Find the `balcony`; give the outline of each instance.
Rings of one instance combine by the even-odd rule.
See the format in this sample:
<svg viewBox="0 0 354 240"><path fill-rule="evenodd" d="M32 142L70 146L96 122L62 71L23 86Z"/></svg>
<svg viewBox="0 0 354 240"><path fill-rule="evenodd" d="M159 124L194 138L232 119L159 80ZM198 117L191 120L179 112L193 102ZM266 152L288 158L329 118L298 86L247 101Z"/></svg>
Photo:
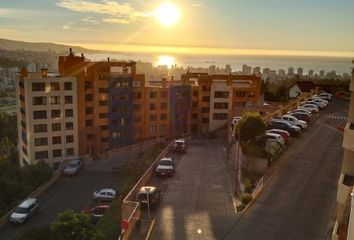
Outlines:
<svg viewBox="0 0 354 240"><path fill-rule="evenodd" d="M338 185L337 202L343 205L343 207L346 203L348 198L348 196L350 193L351 187L354 186L354 176L350 176L343 173L342 173L339 180Z"/></svg>
<svg viewBox="0 0 354 240"><path fill-rule="evenodd" d="M347 124L344 130L343 147L344 148L350 151L354 152L354 124L348 123Z"/></svg>

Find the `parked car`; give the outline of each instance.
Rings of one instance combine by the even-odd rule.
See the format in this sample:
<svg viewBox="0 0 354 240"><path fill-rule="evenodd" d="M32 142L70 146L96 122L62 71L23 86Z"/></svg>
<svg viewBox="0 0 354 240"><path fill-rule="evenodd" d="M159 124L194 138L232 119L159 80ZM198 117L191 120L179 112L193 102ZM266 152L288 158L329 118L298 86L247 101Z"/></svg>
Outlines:
<svg viewBox="0 0 354 240"><path fill-rule="evenodd" d="M311 118L312 116L312 114L310 110L303 109L299 108L301 109L296 109L292 111L288 112L288 114L291 113L297 113L298 112L308 114Z"/></svg>
<svg viewBox="0 0 354 240"><path fill-rule="evenodd" d="M11 214L9 220L11 222L16 224L19 223L24 223L32 217L39 209L39 203L37 199L35 198L27 198L27 199L20 203Z"/></svg>
<svg viewBox="0 0 354 240"><path fill-rule="evenodd" d="M183 139L178 139L174 141L173 147L173 151L179 153L185 153L187 148L187 145L185 140Z"/></svg>
<svg viewBox="0 0 354 240"><path fill-rule="evenodd" d="M331 101L333 96L331 95L333 94L325 93L320 93L318 96L323 99L330 101Z"/></svg>
<svg viewBox="0 0 354 240"><path fill-rule="evenodd" d="M271 133L280 134L278 135L282 136L283 139L285 143L288 143L289 141L290 135L287 131L279 129L271 129L266 131L268 132L266 133Z"/></svg>
<svg viewBox="0 0 354 240"><path fill-rule="evenodd" d="M104 188L94 192L93 195L93 200L96 201L100 202L101 201L112 201L116 196L116 191L112 189L108 188Z"/></svg>
<svg viewBox="0 0 354 240"><path fill-rule="evenodd" d="M311 116L308 114L301 112L292 112L287 115L289 115L295 117L300 120L305 121L308 125L311 121Z"/></svg>
<svg viewBox="0 0 354 240"><path fill-rule="evenodd" d="M83 162L79 159L72 159L74 160L69 160L66 164L64 170L64 174L68 176L72 176L77 174L79 170L83 165Z"/></svg>
<svg viewBox="0 0 354 240"><path fill-rule="evenodd" d="M267 141L276 142L284 149L285 147L285 142L281 135L275 133L271 133L267 132L266 135Z"/></svg>
<svg viewBox="0 0 354 240"><path fill-rule="evenodd" d="M142 186L137 195L137 198L142 208L146 208L148 207L152 209L155 209L160 202L161 200L161 191L156 188L157 187L151 186Z"/></svg>
<svg viewBox="0 0 354 240"><path fill-rule="evenodd" d="M300 106L302 106L308 104L312 104L320 109L321 109L321 110L326 108L326 105L324 103L320 102L316 102L313 100L307 100L309 101L305 101L300 104Z"/></svg>
<svg viewBox="0 0 354 240"><path fill-rule="evenodd" d="M96 224L99 220L100 218L104 216L105 213L109 208L111 206L107 205L97 205L95 206L88 206L83 209L82 213L89 214L91 215L91 223Z"/></svg>
<svg viewBox="0 0 354 240"><path fill-rule="evenodd" d="M327 106L329 103L328 101L317 96L314 97L313 96L311 100L314 101L319 101L323 103Z"/></svg>
<svg viewBox="0 0 354 240"><path fill-rule="evenodd" d="M284 115L283 114L282 119L288 122L292 125L300 127L302 129L306 129L308 125L307 124L305 121L299 120L295 117L290 115Z"/></svg>
<svg viewBox="0 0 354 240"><path fill-rule="evenodd" d="M312 104L306 104L301 106L297 109L303 109L311 112L312 113L318 113L319 111L319 109L316 105Z"/></svg>
<svg viewBox="0 0 354 240"><path fill-rule="evenodd" d="M284 130L289 132L291 136L299 136L301 133L301 128L292 125L286 121L281 119L273 119L269 122L268 123L268 129L279 129Z"/></svg>
<svg viewBox="0 0 354 240"><path fill-rule="evenodd" d="M171 177L174 175L175 171L174 163L173 158L169 157L165 157L165 158L160 159L155 169L156 175L161 176L167 176Z"/></svg>

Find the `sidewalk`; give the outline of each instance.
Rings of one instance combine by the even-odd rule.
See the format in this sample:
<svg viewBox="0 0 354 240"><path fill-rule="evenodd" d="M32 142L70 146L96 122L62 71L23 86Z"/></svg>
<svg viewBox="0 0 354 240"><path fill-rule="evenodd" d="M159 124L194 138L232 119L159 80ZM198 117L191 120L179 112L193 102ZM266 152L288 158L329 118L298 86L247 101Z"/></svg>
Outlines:
<svg viewBox="0 0 354 240"><path fill-rule="evenodd" d="M138 228L136 227L133 229L131 234L129 238L129 239L134 240L142 240L146 239L146 237L152 223L152 220L141 220L141 223L139 227Z"/></svg>

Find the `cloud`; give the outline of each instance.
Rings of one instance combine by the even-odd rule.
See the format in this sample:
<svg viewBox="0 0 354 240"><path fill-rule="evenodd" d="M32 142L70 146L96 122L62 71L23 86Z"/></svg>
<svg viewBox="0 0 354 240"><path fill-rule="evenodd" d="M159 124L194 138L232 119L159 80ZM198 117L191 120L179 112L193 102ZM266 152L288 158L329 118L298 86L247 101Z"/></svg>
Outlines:
<svg viewBox="0 0 354 240"><path fill-rule="evenodd" d="M190 5L192 6L190 7L201 7L204 5L200 3L195 3Z"/></svg>
<svg viewBox="0 0 354 240"><path fill-rule="evenodd" d="M61 0L55 4L59 5L58 6L69 9L76 12L87 13L92 13L99 14L105 16L103 19L103 22L124 24L131 23L141 20L149 16L149 14L136 10L133 6L127 3L119 3L113 0L102 0L100 3L83 0Z"/></svg>
<svg viewBox="0 0 354 240"><path fill-rule="evenodd" d="M77 26L75 23L70 22L72 23L65 24L60 27L64 30L67 30L80 31L85 32L100 32L102 31L97 29L91 28Z"/></svg>
<svg viewBox="0 0 354 240"><path fill-rule="evenodd" d="M84 22L84 23L97 25L99 22L91 17L87 17L85 18L80 19Z"/></svg>

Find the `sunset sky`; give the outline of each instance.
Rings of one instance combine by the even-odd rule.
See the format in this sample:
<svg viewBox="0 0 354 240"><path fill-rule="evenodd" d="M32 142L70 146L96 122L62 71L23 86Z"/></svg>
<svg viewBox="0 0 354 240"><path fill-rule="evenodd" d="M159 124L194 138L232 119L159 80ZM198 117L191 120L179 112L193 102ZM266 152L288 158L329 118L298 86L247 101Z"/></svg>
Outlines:
<svg viewBox="0 0 354 240"><path fill-rule="evenodd" d="M236 52L251 53L258 49L265 53L284 55L288 54L293 55L354 56L354 0L214 0L182 0L170 1L180 10L176 23L171 26L167 26L156 20L156 9L166 1L156 0L149 1L137 0L24 0L0 0L0 38L28 41L52 42L68 44L75 44L91 48L130 51L154 51L204 53L208 51L215 53L221 52L229 53Z"/></svg>

